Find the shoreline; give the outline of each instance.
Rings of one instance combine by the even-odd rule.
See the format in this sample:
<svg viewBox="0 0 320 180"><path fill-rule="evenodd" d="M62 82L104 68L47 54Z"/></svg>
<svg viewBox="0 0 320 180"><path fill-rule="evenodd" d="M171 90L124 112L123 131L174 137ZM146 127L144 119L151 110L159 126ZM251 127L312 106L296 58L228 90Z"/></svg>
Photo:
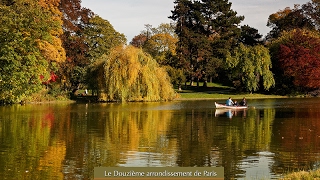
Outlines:
<svg viewBox="0 0 320 180"><path fill-rule="evenodd" d="M178 98L173 100L174 101L181 101L196 100L226 100L226 98ZM249 97L245 96L247 100L248 99L274 99L289 98L297 98L295 97L286 97L288 96L284 97ZM234 99L241 99L239 98L231 98ZM296 97L299 98L303 98L301 97Z"/></svg>
<svg viewBox="0 0 320 180"><path fill-rule="evenodd" d="M247 99L272 99L293 98L311 98L313 97L299 96L292 97L290 96L270 95L258 94L238 94L240 95L234 94L219 94L199 93L178 93L179 97L172 100L170 101L201 101L201 100L205 101L224 100L230 98L228 97L232 97L232 99L241 99L244 97ZM96 96L92 96L88 95L90 96L80 96L74 99L54 100L32 101L26 101L18 103L0 105L3 106L18 104L22 105L31 104L63 104L63 103L67 104L80 103L78 104L85 103L122 103L120 102L108 102L98 101L96 100ZM157 102L162 102L160 101L154 101ZM141 101L136 101L139 102ZM166 101L161 101L164 102Z"/></svg>

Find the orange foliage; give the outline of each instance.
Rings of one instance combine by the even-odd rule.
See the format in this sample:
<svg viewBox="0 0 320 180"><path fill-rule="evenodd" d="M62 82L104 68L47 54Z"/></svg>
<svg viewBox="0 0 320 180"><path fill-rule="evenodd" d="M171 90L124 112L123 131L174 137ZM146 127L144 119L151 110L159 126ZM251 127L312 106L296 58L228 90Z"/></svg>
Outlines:
<svg viewBox="0 0 320 180"><path fill-rule="evenodd" d="M135 36L130 43L132 45L136 47L141 48L143 47L147 40L147 36L143 34L138 34L140 35Z"/></svg>
<svg viewBox="0 0 320 180"><path fill-rule="evenodd" d="M66 57L65 56L65 51L63 47L62 48L62 43L60 39L56 37L53 36L52 38L54 39L52 43L45 41L42 40L41 42L39 39L38 44L38 46L42 54L48 61L52 61L61 62L65 61Z"/></svg>
<svg viewBox="0 0 320 180"><path fill-rule="evenodd" d="M54 61L61 62L65 61L66 57L66 54L64 49L62 46L62 42L60 38L60 37L63 33L63 29L58 27L53 30L50 31L52 41L49 42L44 40L38 41L38 46L42 54L49 61ZM63 21L62 20L62 14L60 10L59 9L59 5L61 0L39 0L39 5L52 14L52 19L47 21L53 21L57 22L62 26Z"/></svg>
<svg viewBox="0 0 320 180"><path fill-rule="evenodd" d="M62 14L58 8L59 4L60 4L60 0L39 0L39 2L40 6L41 6L46 9L50 11L54 14L58 15L62 15Z"/></svg>
<svg viewBox="0 0 320 180"><path fill-rule="evenodd" d="M289 15L287 14L289 14L293 11L288 7L287 7L283 10L281 10L276 13L272 14L269 16L269 20L270 22L274 22L275 21L283 18L287 16Z"/></svg>
<svg viewBox="0 0 320 180"><path fill-rule="evenodd" d="M49 146L45 154L41 157L39 166L39 170L45 170L49 172L50 177L55 177L58 179L63 179L64 176L62 172L62 167L63 161L65 157L66 153L66 146L64 142L60 143L57 143L57 144L53 146Z"/></svg>

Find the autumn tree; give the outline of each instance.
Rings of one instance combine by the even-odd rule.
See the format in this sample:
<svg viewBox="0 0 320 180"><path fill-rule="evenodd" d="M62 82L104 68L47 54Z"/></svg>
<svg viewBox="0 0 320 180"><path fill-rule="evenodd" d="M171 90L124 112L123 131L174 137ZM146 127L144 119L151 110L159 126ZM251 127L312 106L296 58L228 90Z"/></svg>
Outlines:
<svg viewBox="0 0 320 180"><path fill-rule="evenodd" d="M84 32L85 38L85 42L89 48L88 52L86 54L90 64L83 68L86 71L82 74L85 74L86 83L89 88L93 90L97 90L97 86L96 81L97 75L94 70L93 72L91 67L94 67L95 62L99 59L104 55L108 56L112 50L114 48L118 46L123 46L127 41L124 34L117 32L109 22L96 15L94 15L89 21L88 25L85 27ZM81 70L80 68L77 69Z"/></svg>
<svg viewBox="0 0 320 180"><path fill-rule="evenodd" d="M318 30L320 29L320 19L319 15L320 11L320 1L318 0L312 0L308 2L307 3L302 5L301 8L303 11L305 15L305 16L309 18L309 22L310 20L317 31Z"/></svg>
<svg viewBox="0 0 320 180"><path fill-rule="evenodd" d="M179 86L185 80L184 73L182 66L178 61L176 53L176 45L178 38L175 32L175 23L162 23L157 27L153 27L147 23L145 26L145 30L141 31L141 33L133 38L130 44L136 47L141 48L146 52L150 54L160 65L166 68L168 72L171 79L172 84Z"/></svg>
<svg viewBox="0 0 320 180"><path fill-rule="evenodd" d="M16 0L1 0L0 3L2 5L10 6L14 4Z"/></svg>
<svg viewBox="0 0 320 180"><path fill-rule="evenodd" d="M181 0L176 0L174 9L171 16L169 18L176 22L176 31L179 40L177 44L177 54L181 63L185 65L184 69L189 73L189 79L197 79L195 80L205 79L209 76L217 76L218 72L217 69L221 68L227 53L231 49L235 46L240 35L240 30L238 27L240 23L245 17L237 16L237 13L231 9L231 3L225 0L217 0L213 1L203 0L199 1Z"/></svg>
<svg viewBox="0 0 320 180"><path fill-rule="evenodd" d="M240 44L226 59L227 68L232 72L231 78L234 84L234 86L240 90L244 90L246 91L253 92L261 89L268 90L275 85L275 81L271 69L272 65L269 50L265 47L261 45L251 46L247 46Z"/></svg>
<svg viewBox="0 0 320 180"><path fill-rule="evenodd" d="M1 16L0 21L2 25L0 29L0 65L1 69L0 74L0 101L4 103L9 102L15 102L20 101L32 94L42 89L41 77L45 78L45 80L49 79L52 71L56 70L56 64L65 61L65 56L64 51L61 46L61 42L57 37L61 32L61 23L59 20L59 13L55 15L56 9L57 1L46 2L51 4L50 8L37 0L22 0L9 3L6 1L3 5L0 1L0 12Z"/></svg>
<svg viewBox="0 0 320 180"><path fill-rule="evenodd" d="M85 82L86 71L85 67L89 65L89 59L87 58L87 54L89 50L89 46L86 44L85 40L84 29L87 25L94 14L90 9L85 8L81 7L81 0L61 0L59 7L59 9L63 14L62 18L63 22L63 33L61 37L63 44L64 49L65 47L67 61L62 65L61 69L63 76L63 81L65 89L69 90L78 88L82 84Z"/></svg>
<svg viewBox="0 0 320 180"><path fill-rule="evenodd" d="M147 35L146 35L142 33L141 34L134 36L135 37L131 40L130 45L140 48L142 48L145 44L145 43L147 40Z"/></svg>
<svg viewBox="0 0 320 180"><path fill-rule="evenodd" d="M272 28L267 37L269 39L274 38L278 38L281 34L281 32L286 31L288 31L299 28L300 29L304 29L315 30L315 26L314 22L307 13L307 12L298 5L294 5L296 6L292 9L288 7L283 10L281 10L269 16L267 26L271 28Z"/></svg>
<svg viewBox="0 0 320 180"><path fill-rule="evenodd" d="M156 59L159 64L164 65L168 65L169 62L168 57L176 54L176 50L177 36L174 31L175 26L173 25L175 24L163 24L165 23L161 24L156 28L152 28L151 24L145 26L149 28L148 29L144 31L143 30L139 36L140 37L145 37L145 41L142 43L140 43L143 50L151 55L155 59ZM136 42L131 41L131 44L137 44ZM138 46L135 47L139 47L139 44Z"/></svg>
<svg viewBox="0 0 320 180"><path fill-rule="evenodd" d="M286 32L271 44L270 49L272 53L272 58L275 69L274 72L277 78L277 88L283 91L287 91L288 93L295 90L298 91L303 91L316 88L320 88L320 54L319 56L320 48L320 37L319 32L315 31L303 30L298 29Z"/></svg>
<svg viewBox="0 0 320 180"><path fill-rule="evenodd" d="M64 29L64 33L62 37L67 54L67 63L64 64L63 71L65 78L66 89L75 91L82 86L86 86L87 80L88 75L87 73L87 69L90 64L102 55L109 53L110 49L121 44L125 44L126 40L123 34L121 34L115 30L109 22L96 15L89 9L81 7L81 0L61 0L60 9L63 13Z"/></svg>
<svg viewBox="0 0 320 180"><path fill-rule="evenodd" d="M47 19L45 23L50 24L55 24L56 27L50 31L49 32L51 36L49 41L45 41L39 42L39 46L40 50L47 60L52 61L60 62L64 62L66 59L65 49L62 46L62 42L60 38L63 33L62 24L63 24L62 19L62 14L59 9L60 0L39 0L39 5L43 8L44 8L46 12L50 12L51 14L51 18Z"/></svg>
<svg viewBox="0 0 320 180"><path fill-rule="evenodd" d="M132 46L123 47L122 45L112 51L109 56L102 56L100 61L95 62L95 66L92 71L97 74L97 84L99 89L98 93L100 100L109 101L119 101L123 102L130 101L152 101L171 100L175 97L175 93L171 84L170 79L165 69L159 66L159 64L152 57L141 50Z"/></svg>

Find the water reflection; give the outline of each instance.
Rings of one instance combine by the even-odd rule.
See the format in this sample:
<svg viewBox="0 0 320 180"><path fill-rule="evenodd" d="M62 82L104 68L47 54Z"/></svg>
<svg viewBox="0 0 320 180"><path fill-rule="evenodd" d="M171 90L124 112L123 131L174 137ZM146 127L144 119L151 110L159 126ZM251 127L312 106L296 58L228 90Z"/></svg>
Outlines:
<svg viewBox="0 0 320 180"><path fill-rule="evenodd" d="M221 117L225 116L229 118L230 119L232 119L233 116L240 116L245 117L247 112L247 109L215 109L215 117Z"/></svg>
<svg viewBox="0 0 320 180"><path fill-rule="evenodd" d="M319 167L320 139L320 117L319 102L315 99L282 99L280 100L250 100L250 106L256 107L241 111L225 110L215 110L213 101L190 101L155 103L101 104L52 104L0 107L0 176L6 179L93 179L93 168L99 166L138 166L142 167L151 166L169 167L174 166L186 167L200 166L224 166L226 179L269 179L278 177L283 173L293 170L312 169Z"/></svg>
<svg viewBox="0 0 320 180"><path fill-rule="evenodd" d="M271 150L279 149L275 156L275 163L277 166L272 169L277 173L288 169L292 170L305 169L310 169L319 168L318 164L319 160L320 146L320 120L319 122L320 115L319 106L315 108L306 108L302 107L297 109L280 109L276 115L277 121L274 125L273 132L275 134L272 138Z"/></svg>

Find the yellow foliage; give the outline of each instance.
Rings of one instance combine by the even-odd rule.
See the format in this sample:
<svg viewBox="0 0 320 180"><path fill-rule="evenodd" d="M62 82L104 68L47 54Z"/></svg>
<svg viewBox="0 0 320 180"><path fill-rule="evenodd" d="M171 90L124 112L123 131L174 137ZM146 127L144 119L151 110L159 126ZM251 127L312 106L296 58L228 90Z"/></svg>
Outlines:
<svg viewBox="0 0 320 180"><path fill-rule="evenodd" d="M38 46L42 55L49 61L64 62L66 58L66 54L64 48L62 47L62 43L60 39L56 37L52 37L53 39L53 43L50 43L46 41L42 41L38 40Z"/></svg>
<svg viewBox="0 0 320 180"><path fill-rule="evenodd" d="M54 15L56 16L60 16L61 18L62 14L58 7L59 7L60 1L62 0L39 0L39 5L49 11Z"/></svg>
<svg viewBox="0 0 320 180"><path fill-rule="evenodd" d="M160 67L156 61L152 57L141 50L132 46L128 46L126 47L118 47L113 50L108 57L104 57L102 62L99 66L98 85L101 91L100 95L100 99L107 101L150 101L171 100L176 96L167 73L164 69Z"/></svg>
<svg viewBox="0 0 320 180"><path fill-rule="evenodd" d="M52 16L51 20L53 21L60 22L58 23L62 26L63 23L62 18L63 14L62 13L59 9L59 5L61 0L39 0L39 5L47 11L51 13L52 15Z"/></svg>
<svg viewBox="0 0 320 180"><path fill-rule="evenodd" d="M61 28L56 28L50 31L52 42L42 41L38 42L38 46L39 46L41 52L48 61L52 61L61 62L65 61L66 57L66 54L64 48L62 47L62 43L60 38L58 37L63 34L62 25L63 24L62 17L62 13L59 9L59 5L61 0L39 0L39 5L52 15L52 18L47 21L59 22Z"/></svg>
<svg viewBox="0 0 320 180"><path fill-rule="evenodd" d="M153 108L153 106L158 107L159 104L150 104L138 103L134 105L137 107L137 111L129 111L131 112L120 110L127 104L121 105L115 105L119 107L119 110L115 111L109 113L107 117L105 126L106 130L105 136L106 142L104 143L106 149L110 152L115 153L113 156L118 156L116 153L121 148L124 156L128 155L124 152L137 151L144 151L143 147L153 147L155 143L160 144L161 138L162 137L166 136L166 132L168 132L170 122L173 118L172 113L168 113L168 111L140 111L141 107L148 108ZM158 149L152 149L151 152L156 152ZM172 139L170 140L173 144L176 141ZM118 107L111 107L115 109ZM123 136L119 136L120 133ZM114 150L115 147L118 150Z"/></svg>
<svg viewBox="0 0 320 180"><path fill-rule="evenodd" d="M288 7L287 7L283 10L281 10L276 13L272 14L269 16L269 20L270 20L272 21L281 19L285 17L293 11Z"/></svg>
<svg viewBox="0 0 320 180"><path fill-rule="evenodd" d="M48 150L47 150L45 155L41 157L40 162L39 170L41 170L48 169L51 177L59 177L59 179L63 179L62 166L62 164L66 154L66 147L65 143L60 143L62 144L58 144L55 146L49 146Z"/></svg>
<svg viewBox="0 0 320 180"><path fill-rule="evenodd" d="M292 180L309 179L319 179L320 177L320 171L318 168L317 170L309 171L310 172L305 171L293 172L289 174L285 175L285 177L279 179L282 180Z"/></svg>

